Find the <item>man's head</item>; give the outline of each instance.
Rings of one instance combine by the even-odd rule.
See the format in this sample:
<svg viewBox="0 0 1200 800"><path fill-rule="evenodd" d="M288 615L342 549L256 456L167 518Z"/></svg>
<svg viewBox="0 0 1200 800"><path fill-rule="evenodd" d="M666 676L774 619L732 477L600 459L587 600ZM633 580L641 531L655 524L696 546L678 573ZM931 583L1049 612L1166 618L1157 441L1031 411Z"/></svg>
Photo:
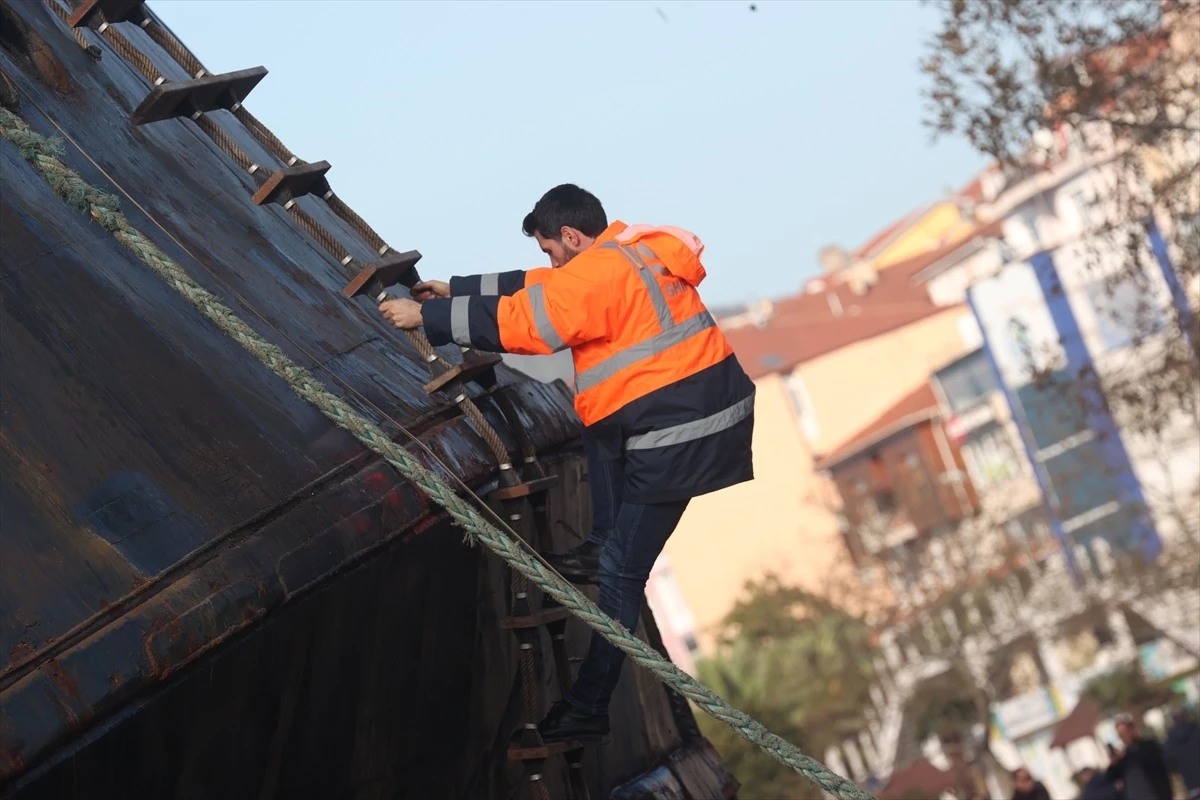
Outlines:
<svg viewBox="0 0 1200 800"><path fill-rule="evenodd" d="M525 235L535 238L543 252L549 256L554 267L562 266L588 247L609 226L601 202L589 192L573 184L563 184L550 190L538 201L533 210L524 218L522 229Z"/></svg>
<svg viewBox="0 0 1200 800"><path fill-rule="evenodd" d="M1078 772L1074 777L1076 784L1081 788L1086 787L1095 776L1097 771L1093 768L1089 767L1085 767Z"/></svg>
<svg viewBox="0 0 1200 800"><path fill-rule="evenodd" d="M1034 785L1034 780L1030 771L1023 767L1016 770L1013 774L1014 785L1016 789L1022 792L1028 792L1032 790Z"/></svg>
<svg viewBox="0 0 1200 800"><path fill-rule="evenodd" d="M1115 726L1117 734L1121 740L1125 745L1129 745L1135 741L1137 737L1137 729L1136 722L1133 716L1126 713L1121 713L1115 719Z"/></svg>

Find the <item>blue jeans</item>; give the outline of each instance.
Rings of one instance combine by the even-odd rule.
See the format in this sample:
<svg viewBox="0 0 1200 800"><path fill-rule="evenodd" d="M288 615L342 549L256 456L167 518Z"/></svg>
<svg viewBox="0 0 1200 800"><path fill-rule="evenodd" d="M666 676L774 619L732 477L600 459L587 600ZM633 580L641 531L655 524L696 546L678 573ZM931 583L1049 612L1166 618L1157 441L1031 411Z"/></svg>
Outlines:
<svg viewBox="0 0 1200 800"><path fill-rule="evenodd" d="M593 527L588 540L602 546L598 575L600 609L632 632L640 617L646 583L655 562L680 520L688 504L688 500L657 504L622 503L621 498L624 475L622 460L601 460L594 445L584 436L584 447L588 459L589 477L593 508ZM625 654L593 631L588 653L565 700L578 711L598 715L607 714L610 698L618 682Z"/></svg>

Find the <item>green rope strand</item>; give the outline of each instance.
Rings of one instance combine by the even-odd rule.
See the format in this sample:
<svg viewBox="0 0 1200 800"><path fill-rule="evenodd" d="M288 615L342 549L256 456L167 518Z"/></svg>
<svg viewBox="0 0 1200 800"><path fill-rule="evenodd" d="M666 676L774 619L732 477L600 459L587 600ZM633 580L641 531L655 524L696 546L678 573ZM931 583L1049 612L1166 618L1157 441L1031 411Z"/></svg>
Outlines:
<svg viewBox="0 0 1200 800"><path fill-rule="evenodd" d="M333 422L351 434L439 504L472 539L477 540L641 665L689 700L782 763L841 800L874 800L870 795L727 703L606 615L573 586L551 572L533 553L492 525L478 511L425 468L412 454L389 438L380 428L357 413L346 401L328 391L310 372L289 359L279 347L263 339L130 224L120 211L118 198L94 189L59 159L65 151L61 140L38 135L17 115L0 107L0 133L19 148L21 156L43 175L58 196L94 219L217 326L289 385L295 394L314 405Z"/></svg>

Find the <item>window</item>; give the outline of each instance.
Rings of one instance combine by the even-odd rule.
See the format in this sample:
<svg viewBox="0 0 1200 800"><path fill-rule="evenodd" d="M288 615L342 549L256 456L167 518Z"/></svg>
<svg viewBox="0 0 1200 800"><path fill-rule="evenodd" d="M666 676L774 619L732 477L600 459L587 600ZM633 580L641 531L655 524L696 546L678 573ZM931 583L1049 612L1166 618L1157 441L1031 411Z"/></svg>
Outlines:
<svg viewBox="0 0 1200 800"><path fill-rule="evenodd" d="M986 355L981 349L944 368L936 376L951 411L957 415L975 405L996 389L994 373Z"/></svg>
<svg viewBox="0 0 1200 800"><path fill-rule="evenodd" d="M1095 198L1089 198L1086 192L1079 190L1071 194L1069 198L1069 204L1078 221L1080 228L1085 231L1090 230L1102 224L1103 220Z"/></svg>
<svg viewBox="0 0 1200 800"><path fill-rule="evenodd" d="M930 500L932 493L932 486L928 478L923 461L917 453L911 452L906 454L903 460L900 478L900 482L906 496L906 502L909 508L918 509Z"/></svg>
<svg viewBox="0 0 1200 800"><path fill-rule="evenodd" d="M982 490L995 486L1018 476L1021 472L1021 466L1006 430L999 424L994 422L986 425L973 435L970 441L962 445L961 451L971 479L976 488Z"/></svg>
<svg viewBox="0 0 1200 800"><path fill-rule="evenodd" d="M767 369L772 370L782 367L784 362L780 355L772 353L770 353L760 356L759 361L761 366Z"/></svg>
<svg viewBox="0 0 1200 800"><path fill-rule="evenodd" d="M1012 216L1009 228L1012 235L1006 237L1012 244L1015 250L1023 254L1037 251L1041 245L1037 213L1031 208L1026 208Z"/></svg>
<svg viewBox="0 0 1200 800"><path fill-rule="evenodd" d="M1113 350L1127 346L1135 341L1161 332L1164 327L1163 311L1145 286L1139 285L1140 281L1130 278L1126 278L1114 284L1103 281L1096 281L1088 285L1086 293L1095 314L1098 331L1106 349Z"/></svg>
<svg viewBox="0 0 1200 800"><path fill-rule="evenodd" d="M814 442L819 438L820 432L812 400L798 371L794 371L786 379L787 392L794 412L804 435L810 442Z"/></svg>
<svg viewBox="0 0 1200 800"><path fill-rule="evenodd" d="M1007 359L1021 377L1027 380L1044 369L1047 360L1045 352L1035 343L1023 311L1017 310L1006 322L1003 344L1007 351Z"/></svg>

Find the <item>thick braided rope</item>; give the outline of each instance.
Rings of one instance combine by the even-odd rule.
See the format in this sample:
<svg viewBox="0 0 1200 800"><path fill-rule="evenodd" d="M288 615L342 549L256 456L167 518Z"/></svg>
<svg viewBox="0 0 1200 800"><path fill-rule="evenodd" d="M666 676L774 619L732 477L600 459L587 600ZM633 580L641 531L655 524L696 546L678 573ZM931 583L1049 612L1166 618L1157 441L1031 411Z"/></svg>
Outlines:
<svg viewBox="0 0 1200 800"><path fill-rule="evenodd" d="M0 107L0 133L19 148L21 155L42 174L57 195L95 220L213 323L288 384L293 391L373 451L442 507L467 532L629 656L635 662L765 752L841 800L874 800L869 794L805 754L711 692L605 614L580 591L551 572L533 553L492 525L479 512L423 466L417 458L391 439L376 425L358 414L349 403L326 389L309 371L289 359L278 346L265 340L139 232L121 214L117 198L94 189L58 158L64 150L61 140L43 137L33 132L21 118Z"/></svg>
<svg viewBox="0 0 1200 800"><path fill-rule="evenodd" d="M335 194L331 194L325 201L330 210L345 222L379 254L385 253L388 247L380 235L359 215Z"/></svg>
<svg viewBox="0 0 1200 800"><path fill-rule="evenodd" d="M150 19L144 28L149 38L157 44L193 78L199 78L209 73L194 55L168 30L154 19Z"/></svg>
<svg viewBox="0 0 1200 800"><path fill-rule="evenodd" d="M119 55L138 69L154 86L159 79L164 77L148 56L136 47L112 25L108 25L101 34Z"/></svg>
<svg viewBox="0 0 1200 800"><path fill-rule="evenodd" d="M256 165L252 158L236 144L226 130L209 114L202 114L193 120L199 128L216 144L218 148L233 160L239 167L248 172L254 170L253 174L261 172L265 176L269 173L258 165L259 169L255 169Z"/></svg>
<svg viewBox="0 0 1200 800"><path fill-rule="evenodd" d="M251 113L242 105L232 113L258 141L286 165L290 166L306 163L291 152L289 148Z"/></svg>

